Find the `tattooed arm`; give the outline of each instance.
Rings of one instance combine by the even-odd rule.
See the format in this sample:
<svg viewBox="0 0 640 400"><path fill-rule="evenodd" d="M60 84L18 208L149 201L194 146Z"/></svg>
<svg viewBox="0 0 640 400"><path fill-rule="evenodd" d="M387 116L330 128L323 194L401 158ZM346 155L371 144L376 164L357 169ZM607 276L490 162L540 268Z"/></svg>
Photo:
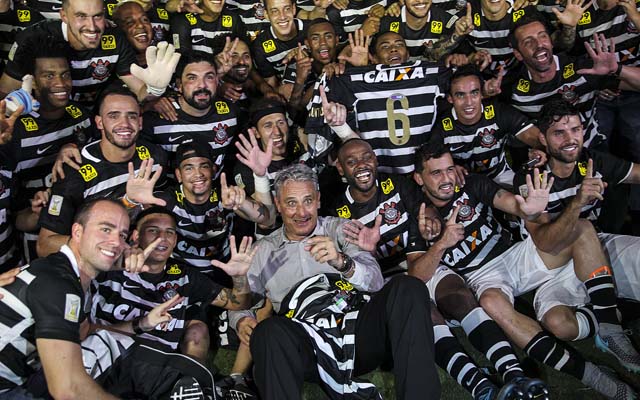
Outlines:
<svg viewBox="0 0 640 400"><path fill-rule="evenodd" d="M445 56L451 53L458 45L463 37L457 35L456 33L452 33L452 34L444 37L436 42L431 46L425 46L425 50L423 56L426 61L436 62Z"/></svg>
<svg viewBox="0 0 640 400"><path fill-rule="evenodd" d="M251 304L251 291L246 276L237 276L232 278L233 280L233 289L223 288L211 304L228 310L245 310L250 308Z"/></svg>
<svg viewBox="0 0 640 400"><path fill-rule="evenodd" d="M275 221L275 209L269 193L268 197L270 204L266 205L260 200L267 196L264 194L259 192L255 192L254 195L257 199L247 198L246 199L235 212L241 217L245 219L259 224L262 226L271 226Z"/></svg>

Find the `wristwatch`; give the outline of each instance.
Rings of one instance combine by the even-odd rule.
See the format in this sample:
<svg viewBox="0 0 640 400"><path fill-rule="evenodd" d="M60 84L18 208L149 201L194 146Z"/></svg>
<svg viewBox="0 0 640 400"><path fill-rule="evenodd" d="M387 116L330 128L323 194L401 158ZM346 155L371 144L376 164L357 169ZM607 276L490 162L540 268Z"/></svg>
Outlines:
<svg viewBox="0 0 640 400"><path fill-rule="evenodd" d="M343 258L343 260L342 264L340 268L336 268L338 272L343 273L344 273L350 270L353 266L354 262L351 257L345 254L346 253L341 253Z"/></svg>

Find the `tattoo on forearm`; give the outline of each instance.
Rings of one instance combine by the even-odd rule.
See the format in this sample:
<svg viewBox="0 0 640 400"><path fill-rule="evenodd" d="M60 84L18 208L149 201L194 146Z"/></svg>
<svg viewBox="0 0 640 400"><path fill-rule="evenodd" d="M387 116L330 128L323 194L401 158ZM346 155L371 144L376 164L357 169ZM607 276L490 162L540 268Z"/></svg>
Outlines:
<svg viewBox="0 0 640 400"><path fill-rule="evenodd" d="M461 38L455 32L450 35L442 38L436 42L430 47L426 47L424 54L424 57L429 61L436 61L440 60L443 56L448 55L458 44Z"/></svg>
<svg viewBox="0 0 640 400"><path fill-rule="evenodd" d="M227 306L229 302L229 295L231 294L231 290L227 289L228 288L223 288L219 293L217 297L217 300L223 303L219 306L223 308Z"/></svg>
<svg viewBox="0 0 640 400"><path fill-rule="evenodd" d="M237 294L246 294L251 292L248 280L245 276L234 276L236 277L232 277L233 285L233 291Z"/></svg>
<svg viewBox="0 0 640 400"><path fill-rule="evenodd" d="M496 192L495 197L497 198L501 198L506 192L507 194L507 191L503 189L500 189Z"/></svg>
<svg viewBox="0 0 640 400"><path fill-rule="evenodd" d="M257 218L259 222L264 221L266 218L267 220L268 209L265 205L260 203L256 203L257 208L258 216Z"/></svg>

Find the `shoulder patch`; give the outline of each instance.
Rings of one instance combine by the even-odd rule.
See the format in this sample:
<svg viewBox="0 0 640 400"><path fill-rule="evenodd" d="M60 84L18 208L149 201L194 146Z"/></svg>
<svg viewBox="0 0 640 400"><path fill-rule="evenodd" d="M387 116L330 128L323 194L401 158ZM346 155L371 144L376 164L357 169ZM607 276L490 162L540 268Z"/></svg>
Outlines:
<svg viewBox="0 0 640 400"><path fill-rule="evenodd" d="M8 60L13 61L14 59L15 54L18 48L18 46L17 42L14 42L8 54Z"/></svg>
<svg viewBox="0 0 640 400"><path fill-rule="evenodd" d="M94 179L98 176L97 170L90 164L86 164L82 166L81 166L79 170L78 171L81 175L86 183Z"/></svg>
<svg viewBox="0 0 640 400"><path fill-rule="evenodd" d="M398 21L394 22L391 22L389 28L390 31L397 33L399 32L400 24L400 22L396 22Z"/></svg>
<svg viewBox="0 0 640 400"><path fill-rule="evenodd" d="M494 106L492 105L488 105L484 107L484 116L486 120L492 119L495 117L495 113Z"/></svg>
<svg viewBox="0 0 640 400"><path fill-rule="evenodd" d="M475 13L473 19L474 17L474 25L478 27L481 25L481 18L479 13Z"/></svg>
<svg viewBox="0 0 640 400"><path fill-rule="evenodd" d="M157 8L156 11L159 19L166 20L170 19L169 18L168 13L165 8Z"/></svg>
<svg viewBox="0 0 640 400"><path fill-rule="evenodd" d="M266 52L264 53L270 53L276 50L276 46L274 41L272 40L268 40L262 43L263 50Z"/></svg>
<svg viewBox="0 0 640 400"><path fill-rule="evenodd" d="M581 18L578 23L578 25L587 25L591 23L591 15L589 11L585 11L587 12L584 12Z"/></svg>
<svg viewBox="0 0 640 400"><path fill-rule="evenodd" d="M453 130L453 124L451 119L447 117L442 120L442 123L444 130L449 131Z"/></svg>
<svg viewBox="0 0 640 400"><path fill-rule="evenodd" d="M381 187L384 194L388 194L395 189L394 185L390 177L388 179L382 182L381 183Z"/></svg>
<svg viewBox="0 0 640 400"><path fill-rule="evenodd" d="M74 105L68 105L65 109L70 116L75 119L83 115L82 111L79 108Z"/></svg>
<svg viewBox="0 0 640 400"><path fill-rule="evenodd" d="M181 274L182 272L180 268L179 268L177 264L174 264L170 266L171 267L167 270L167 274L176 275Z"/></svg>
<svg viewBox="0 0 640 400"><path fill-rule="evenodd" d="M218 114L228 114L230 111L228 105L225 101L216 101L215 104L216 110Z"/></svg>
<svg viewBox="0 0 640 400"><path fill-rule="evenodd" d="M31 17L30 10L26 10L20 9L16 11L18 12L17 13L18 21L21 22L29 22L31 21Z"/></svg>
<svg viewBox="0 0 640 400"><path fill-rule="evenodd" d="M72 294L67 293L65 299L65 306L64 319L71 322L77 323L80 318L81 299L78 295Z"/></svg>
<svg viewBox="0 0 640 400"><path fill-rule="evenodd" d="M530 88L530 83L529 81L524 79L520 79L517 86L517 90L518 90L525 93L529 92Z"/></svg>
<svg viewBox="0 0 640 400"><path fill-rule="evenodd" d="M341 218L349 219L351 217L351 213L347 205L345 205L336 209L338 216Z"/></svg>
<svg viewBox="0 0 640 400"><path fill-rule="evenodd" d="M136 146L136 150L138 154L139 159L141 160L145 160L151 158L150 153L147 147L145 146Z"/></svg>
<svg viewBox="0 0 640 400"><path fill-rule="evenodd" d="M525 15L525 11L523 9L519 9L521 10L514 11L512 15L513 19L513 22L516 22Z"/></svg>
<svg viewBox="0 0 640 400"><path fill-rule="evenodd" d="M243 183L242 175L239 173L235 175L234 179L237 186L243 189L247 186Z"/></svg>
<svg viewBox="0 0 640 400"><path fill-rule="evenodd" d="M443 23L440 21L432 21L431 24L430 29L431 33L441 34L442 32L443 27Z"/></svg>
<svg viewBox="0 0 640 400"><path fill-rule="evenodd" d="M107 11L109 16L113 16L113 13L117 4L116 4L110 3L112 4L107 4Z"/></svg>
<svg viewBox="0 0 640 400"><path fill-rule="evenodd" d="M587 170L587 162L582 161L584 162L579 162L578 165L579 172L581 176L586 176Z"/></svg>
<svg viewBox="0 0 640 400"><path fill-rule="evenodd" d="M48 208L48 213L53 216L59 216L61 212L61 207L63 203L64 199L63 196L57 195L53 195L51 198Z"/></svg>
<svg viewBox="0 0 640 400"><path fill-rule="evenodd" d="M111 50L116 49L117 45L116 44L116 40L114 35L103 35L101 39L101 48L104 50Z"/></svg>
<svg viewBox="0 0 640 400"><path fill-rule="evenodd" d="M563 70L563 78L566 79L574 75L575 75L574 66L574 65L575 64L571 63L567 65L566 65Z"/></svg>
<svg viewBox="0 0 640 400"><path fill-rule="evenodd" d="M231 28L233 25L233 20L232 16L228 15L223 15L222 18L222 27L229 28Z"/></svg>
<svg viewBox="0 0 640 400"><path fill-rule="evenodd" d="M22 118L21 121L25 127L26 131L33 132L31 131L36 131L39 129L38 125L35 120L31 117L25 117L27 118Z"/></svg>
<svg viewBox="0 0 640 400"><path fill-rule="evenodd" d="M190 25L194 25L197 23L197 19L194 13L188 13L184 15L187 19Z"/></svg>

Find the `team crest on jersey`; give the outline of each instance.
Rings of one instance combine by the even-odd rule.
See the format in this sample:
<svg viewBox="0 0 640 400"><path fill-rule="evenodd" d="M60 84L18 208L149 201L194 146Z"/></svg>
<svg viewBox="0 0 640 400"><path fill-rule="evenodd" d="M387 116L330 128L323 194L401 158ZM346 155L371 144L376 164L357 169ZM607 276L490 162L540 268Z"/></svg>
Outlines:
<svg viewBox="0 0 640 400"><path fill-rule="evenodd" d="M97 80L102 81L109 76L109 67L111 63L108 60L104 61L101 59L96 62L95 61L90 64L90 67L93 68L92 73L92 77Z"/></svg>
<svg viewBox="0 0 640 400"><path fill-rule="evenodd" d="M474 25L478 27L481 25L481 18L479 13L475 13L474 16Z"/></svg>
<svg viewBox="0 0 640 400"><path fill-rule="evenodd" d="M94 179L98 176L97 170L90 164L86 164L82 166L81 166L79 170L78 171L81 175L85 182L88 182Z"/></svg>
<svg viewBox="0 0 640 400"><path fill-rule="evenodd" d="M530 83L529 81L524 79L520 79L517 86L517 90L518 90L525 93L529 92L530 88Z"/></svg>
<svg viewBox="0 0 640 400"><path fill-rule="evenodd" d="M580 20L579 19L578 25L586 25L591 23L591 15L589 11L585 11L587 12L584 12Z"/></svg>
<svg viewBox="0 0 640 400"><path fill-rule="evenodd" d="M51 198L48 209L48 213L53 216L59 216L61 212L61 208L64 200L64 197L59 195L53 195Z"/></svg>
<svg viewBox="0 0 640 400"><path fill-rule="evenodd" d="M22 23L31 21L31 17L30 10L19 10L21 9L17 10L17 15L19 22L23 22Z"/></svg>
<svg viewBox="0 0 640 400"><path fill-rule="evenodd" d="M163 8L157 8L156 11L159 19L166 20L170 19L169 18L167 10Z"/></svg>
<svg viewBox="0 0 640 400"><path fill-rule="evenodd" d="M340 218L350 219L351 215L350 209L349 209L347 205L343 205L345 206L336 209L337 213Z"/></svg>
<svg viewBox="0 0 640 400"><path fill-rule="evenodd" d="M81 309L81 300L78 295L72 294L67 293L65 297L65 306L64 319L68 321L76 323L79 321Z"/></svg>
<svg viewBox="0 0 640 400"><path fill-rule="evenodd" d="M442 122L442 123L444 130L449 131L453 130L453 124L451 119L447 117L448 118L443 119Z"/></svg>
<svg viewBox="0 0 640 400"><path fill-rule="evenodd" d="M397 224L401 218L401 214L398 209L396 202L384 203L383 209L380 209L379 212L384 218L386 224L391 225Z"/></svg>
<svg viewBox="0 0 640 400"><path fill-rule="evenodd" d="M512 17L513 17L513 21L514 23L516 22L525 15L525 11L523 9L519 9L521 10L514 11Z"/></svg>
<svg viewBox="0 0 640 400"><path fill-rule="evenodd" d="M431 33L440 34L442 33L443 25L444 24L440 21L433 21L432 20L430 29Z"/></svg>
<svg viewBox="0 0 640 400"><path fill-rule="evenodd" d="M215 104L216 110L218 114L228 114L230 111L228 105L225 101L216 101Z"/></svg>
<svg viewBox="0 0 640 400"><path fill-rule="evenodd" d="M256 4L254 4L254 15L256 19L261 20L261 21L265 19L265 8L261 1Z"/></svg>
<svg viewBox="0 0 640 400"><path fill-rule="evenodd" d="M275 51L276 50L276 46L274 41L272 40L268 40L262 43L263 50L264 48L265 53L270 53Z"/></svg>
<svg viewBox="0 0 640 400"><path fill-rule="evenodd" d="M381 181L381 186L382 190L385 195L388 194L395 189L394 185L391 179L389 177L388 179L382 182Z"/></svg>
<svg viewBox="0 0 640 400"><path fill-rule="evenodd" d="M150 153L147 147L145 146L136 146L136 150L138 154L139 159L142 160L146 160L150 158Z"/></svg>
<svg viewBox="0 0 640 400"><path fill-rule="evenodd" d="M578 162L578 169L581 176L586 176L587 170L587 162L582 161L584 162Z"/></svg>
<svg viewBox="0 0 640 400"><path fill-rule="evenodd" d="M75 119L81 116L82 116L82 112L79 108L74 105L68 105L65 109L70 116Z"/></svg>
<svg viewBox="0 0 640 400"><path fill-rule="evenodd" d="M486 105L488 106L484 107L484 115L485 119L489 120L494 118L495 116L494 106L492 105Z"/></svg>
<svg viewBox="0 0 640 400"><path fill-rule="evenodd" d="M182 272L180 268L179 268L177 264L174 264L170 266L171 267L167 270L167 274L176 275L181 274Z"/></svg>
<svg viewBox="0 0 640 400"><path fill-rule="evenodd" d="M215 133L214 138L214 142L218 144L224 144L229 138L229 136L227 132L228 126L229 125L219 123L218 125L213 127L213 132Z"/></svg>
<svg viewBox="0 0 640 400"><path fill-rule="evenodd" d="M490 129L486 128L481 132L479 134L481 147L490 148L494 146L497 142L497 140L495 137L495 129Z"/></svg>
<svg viewBox="0 0 640 400"><path fill-rule="evenodd" d="M104 50L111 50L116 49L116 40L114 35L103 35L101 39L101 48Z"/></svg>
<svg viewBox="0 0 640 400"><path fill-rule="evenodd" d="M575 75L574 67L574 63L570 63L563 68L563 78L566 79L567 79L572 76Z"/></svg>
<svg viewBox="0 0 640 400"><path fill-rule="evenodd" d="M397 22L391 22L390 25L389 30L393 32L398 33L399 31L400 26L400 22L399 22L395 21Z"/></svg>
<svg viewBox="0 0 640 400"><path fill-rule="evenodd" d="M38 125L35 120L31 117L25 117L27 118L22 118L21 121L25 127L26 131L30 131L29 132L39 130Z"/></svg>
<svg viewBox="0 0 640 400"><path fill-rule="evenodd" d="M194 25L198 22L197 21L195 14L191 13L184 14L187 19L190 25Z"/></svg>
<svg viewBox="0 0 640 400"><path fill-rule="evenodd" d="M474 218L475 214L475 210L472 206L468 204L468 199L464 199L463 201L457 203L458 208L459 206L458 215L458 221L465 222L471 221Z"/></svg>
<svg viewBox="0 0 640 400"><path fill-rule="evenodd" d="M563 85L563 87L558 90L558 92L561 96L563 100L569 103L574 104L578 101L578 96L574 89L576 89L575 85Z"/></svg>
<svg viewBox="0 0 640 400"><path fill-rule="evenodd" d="M172 288L167 288L169 289L164 290L162 297L164 301L168 301L170 300L178 294L177 290L176 290ZM177 286L179 285L174 285Z"/></svg>

